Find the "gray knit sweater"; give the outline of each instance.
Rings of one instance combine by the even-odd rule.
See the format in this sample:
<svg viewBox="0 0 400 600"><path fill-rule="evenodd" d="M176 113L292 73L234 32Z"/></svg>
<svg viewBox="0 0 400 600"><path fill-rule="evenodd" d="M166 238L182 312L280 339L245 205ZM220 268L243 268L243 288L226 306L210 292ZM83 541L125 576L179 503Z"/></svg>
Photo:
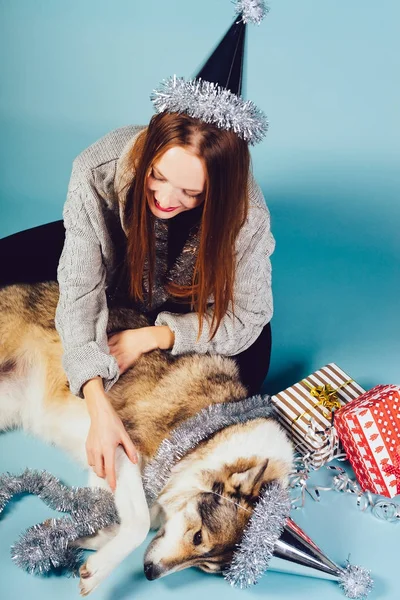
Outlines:
<svg viewBox="0 0 400 600"><path fill-rule="evenodd" d="M66 238L58 269L60 297L56 313L56 326L64 347L63 364L73 393L82 397L82 385L95 376L102 377L106 392L117 381L119 372L116 359L109 353L106 330L108 311L106 291L111 284L117 268L115 250L119 236L125 236L124 209L127 179L127 156L142 126L128 126L109 133L80 154L74 161L67 199L63 211ZM270 231L269 213L260 189L251 175L248 184L250 206L247 220L239 234L236 245L236 278L234 292L234 314L230 309L225 315L214 338L209 342L209 328L205 322L201 336L198 340L198 318L196 313L180 314L161 312L157 318L155 325L167 325L174 332L175 340L172 353L177 355L189 352L235 355L247 349L257 338L272 316L271 269L269 257L274 249L274 239Z"/></svg>

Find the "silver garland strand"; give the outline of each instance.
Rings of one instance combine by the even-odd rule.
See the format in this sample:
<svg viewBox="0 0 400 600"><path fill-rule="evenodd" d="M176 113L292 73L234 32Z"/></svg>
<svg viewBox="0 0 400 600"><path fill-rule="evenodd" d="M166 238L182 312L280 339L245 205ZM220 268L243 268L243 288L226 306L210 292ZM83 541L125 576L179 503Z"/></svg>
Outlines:
<svg viewBox="0 0 400 600"><path fill-rule="evenodd" d="M30 574L43 575L54 569L62 569L68 574L77 572L82 561L83 555L82 551L69 545L69 541L76 539L76 526L69 517L59 519L51 519L42 524L35 525L27 530L20 538L18 542L11 547L11 557L15 564Z"/></svg>
<svg viewBox="0 0 400 600"><path fill-rule="evenodd" d="M242 540L234 555L231 565L224 575L227 580L233 587L246 588L257 583L268 568L271 559L273 555L275 544L280 537L290 511L290 501L288 493L278 482L274 481L265 488L257 503Z"/></svg>
<svg viewBox="0 0 400 600"><path fill-rule="evenodd" d="M190 232L181 253L177 258L174 264L166 276L167 283L174 283L183 286L188 286L192 285L194 272L197 259L200 242L199 226L195 226Z"/></svg>
<svg viewBox="0 0 400 600"><path fill-rule="evenodd" d="M146 259L143 282L144 294L144 299L141 304L141 308L144 312L150 309L153 310L160 307L164 303L171 298L167 291L166 287L168 283L173 283L184 286L191 286L193 281L193 276L199 248L199 226L195 226L189 233L181 252L169 270L167 266L169 222L155 219L155 240L156 260L155 279L152 292L152 301L150 307L149 300L148 275L148 263Z"/></svg>
<svg viewBox="0 0 400 600"><path fill-rule="evenodd" d="M341 574L339 585L343 590L346 596L351 599L360 600L364 600L373 588L373 581L368 570L359 566L348 564Z"/></svg>
<svg viewBox="0 0 400 600"><path fill-rule="evenodd" d="M269 8L264 0L236 0L236 5L235 10L236 14L241 15L244 23L251 23L259 25L264 18L269 12Z"/></svg>
<svg viewBox="0 0 400 600"><path fill-rule="evenodd" d="M71 548L70 543L80 537L94 534L101 529L118 522L118 516L112 494L106 490L91 488L70 488L64 485L54 476L44 471L40 472L27 469L21 475L17 476L6 474L0 476L0 515L8 502L16 495L22 493L29 493L37 495L51 508L58 511L71 513L69 517L49 520L28 530L12 548L12 558L16 564L30 573L43 574L54 568L64 568L70 571L74 571L80 563L81 553L78 549Z"/></svg>
<svg viewBox="0 0 400 600"><path fill-rule="evenodd" d="M167 301L174 298L167 292L167 284L172 283L188 287L192 285L195 266L198 254L199 244L199 224L192 227L189 232L187 238L181 251L169 269L168 266L168 250L169 220L155 219L154 225L155 241L155 269L151 305L149 299L148 273L149 267L147 257L144 265L143 288L144 296L142 301L137 301L138 311L144 314L160 307ZM129 298L128 277L124 267L120 264L114 288L111 293L110 298L115 306L126 306L126 298Z"/></svg>
<svg viewBox="0 0 400 600"><path fill-rule="evenodd" d="M157 112L185 113L192 117L215 125L220 128L233 131L241 138L253 145L262 140L267 132L268 124L266 116L253 102L244 100L235 94L214 83L198 79L187 81L174 75L161 83L159 88L155 89L151 95L151 99Z"/></svg>
<svg viewBox="0 0 400 600"><path fill-rule="evenodd" d="M152 293L152 301L150 306L149 299L148 271L149 271L148 257L146 257L144 268L143 281L143 290L144 294L143 301L140 305L141 310L144 312L149 309L153 310L161 306L168 298L163 282L167 268L168 242L168 229L169 225L168 220L164 221L160 219L155 219L154 223L155 245L156 256L154 278Z"/></svg>
<svg viewBox="0 0 400 600"><path fill-rule="evenodd" d="M257 395L241 401L215 404L203 409L193 417L186 420L172 432L171 436L162 442L154 458L145 468L142 477L147 499L150 506L155 502L168 480L172 469L178 461L201 442L207 439L217 432L233 424L244 423L250 420L262 417L267 418L273 415L274 409L270 402L270 397Z"/></svg>

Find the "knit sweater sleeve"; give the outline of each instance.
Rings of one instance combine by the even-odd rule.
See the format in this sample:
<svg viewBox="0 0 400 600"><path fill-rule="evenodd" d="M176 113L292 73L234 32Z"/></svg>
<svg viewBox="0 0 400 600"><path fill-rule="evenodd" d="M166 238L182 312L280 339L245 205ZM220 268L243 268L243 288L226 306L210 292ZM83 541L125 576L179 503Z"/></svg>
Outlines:
<svg viewBox="0 0 400 600"><path fill-rule="evenodd" d="M93 220L97 211L91 211L89 201L92 190L84 183L74 186L72 178L63 213L66 238L58 269L58 278L60 293L56 314L55 324L62 341L64 352L62 362L73 394L83 398L82 387L90 378L101 376L107 392L119 377L119 371L117 361L109 352L106 330L108 318L105 281L106 277L100 244L96 235Z"/></svg>
<svg viewBox="0 0 400 600"><path fill-rule="evenodd" d="M276 245L270 229L270 218L261 190L252 177L249 186L250 208L248 218L238 237L237 246L236 273L234 289L234 307L226 312L214 337L210 340L210 326L213 308L211 304L208 313L209 319L204 321L202 332L198 339L199 325L198 316L195 312L181 315L163 311L157 316L156 325L166 325L174 332L175 340L171 353L177 355L189 352L219 354L229 356L233 356L249 348L258 337L266 324L271 320L273 312L273 303L271 285L271 268L270 257Z"/></svg>

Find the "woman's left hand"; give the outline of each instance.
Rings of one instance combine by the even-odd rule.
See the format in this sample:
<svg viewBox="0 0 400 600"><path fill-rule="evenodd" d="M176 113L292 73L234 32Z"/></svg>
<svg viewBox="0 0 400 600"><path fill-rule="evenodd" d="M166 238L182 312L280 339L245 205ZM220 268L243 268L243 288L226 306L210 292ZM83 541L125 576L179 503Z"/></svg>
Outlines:
<svg viewBox="0 0 400 600"><path fill-rule="evenodd" d="M125 330L117 333L109 337L108 342L110 353L117 359L119 370L121 375L137 361L141 355L152 351L158 348L163 349L167 349L172 347L174 342L174 335L168 327L164 326L151 326L138 329Z"/></svg>

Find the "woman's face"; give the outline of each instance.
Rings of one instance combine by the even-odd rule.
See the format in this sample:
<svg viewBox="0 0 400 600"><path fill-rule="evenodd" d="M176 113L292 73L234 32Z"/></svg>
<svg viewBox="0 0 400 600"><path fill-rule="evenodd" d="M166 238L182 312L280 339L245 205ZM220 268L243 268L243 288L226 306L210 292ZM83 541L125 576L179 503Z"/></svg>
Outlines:
<svg viewBox="0 0 400 600"><path fill-rule="evenodd" d="M205 174L203 164L199 158L180 146L174 146L165 152L162 156L154 165L147 178L148 202L151 211L155 217L163 219L170 219L182 212L194 209L204 201Z"/></svg>

